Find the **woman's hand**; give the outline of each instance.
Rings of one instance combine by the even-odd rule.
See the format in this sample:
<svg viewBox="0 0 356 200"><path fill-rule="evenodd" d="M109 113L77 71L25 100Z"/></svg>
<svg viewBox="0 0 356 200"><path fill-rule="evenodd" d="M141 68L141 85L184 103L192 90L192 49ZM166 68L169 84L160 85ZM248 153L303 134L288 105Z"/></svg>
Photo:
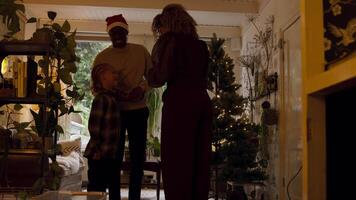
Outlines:
<svg viewBox="0 0 356 200"><path fill-rule="evenodd" d="M144 95L144 90L142 88L138 86L139 87L134 88L127 96L128 101L139 101L143 99Z"/></svg>
<svg viewBox="0 0 356 200"><path fill-rule="evenodd" d="M121 101L129 101L133 102L142 100L144 97L145 92L144 91L141 87L138 86L132 90L127 94L119 91L117 91L117 95L116 95L120 102Z"/></svg>

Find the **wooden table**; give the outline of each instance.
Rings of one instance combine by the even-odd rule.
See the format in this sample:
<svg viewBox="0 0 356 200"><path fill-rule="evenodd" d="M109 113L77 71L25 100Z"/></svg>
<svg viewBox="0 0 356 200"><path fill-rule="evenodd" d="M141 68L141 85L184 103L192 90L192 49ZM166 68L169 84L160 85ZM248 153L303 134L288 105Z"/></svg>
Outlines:
<svg viewBox="0 0 356 200"><path fill-rule="evenodd" d="M107 198L106 199L107 194L103 192L80 192L60 191L48 191L50 192L46 192L38 196L31 198L31 200L50 200L48 199L55 200L106 200Z"/></svg>

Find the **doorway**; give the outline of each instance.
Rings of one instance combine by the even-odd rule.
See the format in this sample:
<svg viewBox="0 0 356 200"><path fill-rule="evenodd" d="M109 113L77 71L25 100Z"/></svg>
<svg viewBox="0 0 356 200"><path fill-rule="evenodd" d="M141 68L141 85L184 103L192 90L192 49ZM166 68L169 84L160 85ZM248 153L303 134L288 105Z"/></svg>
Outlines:
<svg viewBox="0 0 356 200"><path fill-rule="evenodd" d="M356 100L356 80L352 80L352 87L330 94L325 97L326 121L326 173L327 177L326 182L327 200L344 199L348 199L354 196L353 188L352 184L343 184L355 177L355 166L354 162L349 160L354 158L354 143L353 136L356 132L355 120L356 106L355 104Z"/></svg>

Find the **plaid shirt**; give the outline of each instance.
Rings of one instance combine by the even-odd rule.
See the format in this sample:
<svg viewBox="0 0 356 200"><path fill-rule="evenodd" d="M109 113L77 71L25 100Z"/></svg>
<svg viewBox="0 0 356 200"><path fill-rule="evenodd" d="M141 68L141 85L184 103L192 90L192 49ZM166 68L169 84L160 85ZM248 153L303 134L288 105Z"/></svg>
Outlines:
<svg viewBox="0 0 356 200"><path fill-rule="evenodd" d="M92 160L95 155L95 159L115 159L117 155L120 125L120 111L118 102L115 97L114 93L107 91L102 91L96 95L93 101L89 119L88 126L90 134L90 140L88 144L84 153L84 157L91 158Z"/></svg>

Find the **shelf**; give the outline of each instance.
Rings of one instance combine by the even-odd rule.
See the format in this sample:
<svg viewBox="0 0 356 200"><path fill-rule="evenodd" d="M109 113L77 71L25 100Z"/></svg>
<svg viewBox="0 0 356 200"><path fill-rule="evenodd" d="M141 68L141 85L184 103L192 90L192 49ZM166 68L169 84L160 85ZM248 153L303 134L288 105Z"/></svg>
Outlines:
<svg viewBox="0 0 356 200"><path fill-rule="evenodd" d="M0 105L4 104L8 104L12 103L17 104L15 103L26 104L45 104L47 101L48 100L44 97L38 97L30 98L32 97L20 98L15 98L17 97L10 98L4 97L0 97Z"/></svg>
<svg viewBox="0 0 356 200"><path fill-rule="evenodd" d="M16 154L24 155L35 154L42 154L41 150L37 149L9 149L8 155L9 154L13 155ZM2 153L0 150L0 154L5 152L2 151Z"/></svg>
<svg viewBox="0 0 356 200"><path fill-rule="evenodd" d="M17 55L45 55L49 53L50 49L49 43L45 43L30 41L26 40L28 41L6 41L0 42L0 56Z"/></svg>
<svg viewBox="0 0 356 200"><path fill-rule="evenodd" d="M15 200L18 198L16 197L19 192L29 192L33 191L32 187L0 187L0 193L2 198L0 199L9 200Z"/></svg>
<svg viewBox="0 0 356 200"><path fill-rule="evenodd" d="M4 89L0 98L0 107L6 104L36 104L45 108L49 106L49 100L46 95L41 95L36 94L36 78L38 67L39 67L32 57L28 56L35 56L50 55L51 48L49 42L42 42L26 40L18 41L0 41L0 66L3 60L3 59L10 55L20 55L27 56L28 67L27 68L27 76L28 78L26 82L27 87L25 87L28 95L27 97L15 97L15 90L9 90L9 95L6 94L7 90ZM1 183L3 186L10 182L13 186L32 185L38 177L43 177L45 173L45 169L48 168L48 161L47 157L53 155L53 151L48 151L43 148L39 149L18 149L0 150L0 158L2 157L7 158L7 165L10 165L12 158L12 167L4 168L4 174L13 174L13 180L5 180L5 184ZM20 176L15 176L18 172L17 166L21 166L21 163L29 163L36 171L29 175L34 178L33 180L25 175L29 183L24 183ZM41 117L45 126L48 126L48 116L45 111L43 117ZM5 191L13 191L18 189L18 187L13 187L9 188L5 188ZM44 137L42 137L42 147L45 147L44 141ZM20 158L19 163L15 160ZM0 168L2 167L3 163L0 163ZM46 71L46 77L48 77L48 73ZM39 169L35 169L37 165ZM2 192L0 186L0 193ZM1 72L0 75L3 79ZM21 181L18 184L17 181Z"/></svg>

